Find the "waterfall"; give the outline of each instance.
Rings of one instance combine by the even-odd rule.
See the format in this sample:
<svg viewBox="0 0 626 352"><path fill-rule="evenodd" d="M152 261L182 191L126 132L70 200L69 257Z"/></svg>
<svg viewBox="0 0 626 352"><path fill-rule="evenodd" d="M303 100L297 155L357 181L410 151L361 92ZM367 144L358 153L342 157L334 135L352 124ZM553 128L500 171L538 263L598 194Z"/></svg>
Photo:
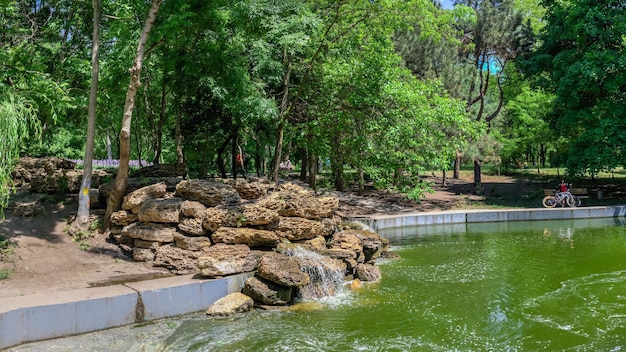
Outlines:
<svg viewBox="0 0 626 352"><path fill-rule="evenodd" d="M345 270L345 265L339 260L328 257L298 246L292 246L287 254L298 260L300 266L300 270L310 275L311 284L299 288L298 295L298 300L303 301L313 300L325 297L334 296L342 293L344 288Z"/></svg>

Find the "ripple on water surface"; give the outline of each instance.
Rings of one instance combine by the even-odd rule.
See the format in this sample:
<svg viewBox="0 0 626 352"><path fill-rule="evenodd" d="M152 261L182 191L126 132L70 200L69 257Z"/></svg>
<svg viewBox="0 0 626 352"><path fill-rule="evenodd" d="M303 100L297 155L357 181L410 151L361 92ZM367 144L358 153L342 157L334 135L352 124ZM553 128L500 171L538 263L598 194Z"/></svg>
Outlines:
<svg viewBox="0 0 626 352"><path fill-rule="evenodd" d="M560 331L559 335L582 344L590 343L596 345L600 344L604 348L626 344L626 271L616 271L607 273L589 275L564 281L559 288L528 300L523 307L523 313L526 318L541 327L546 331Z"/></svg>

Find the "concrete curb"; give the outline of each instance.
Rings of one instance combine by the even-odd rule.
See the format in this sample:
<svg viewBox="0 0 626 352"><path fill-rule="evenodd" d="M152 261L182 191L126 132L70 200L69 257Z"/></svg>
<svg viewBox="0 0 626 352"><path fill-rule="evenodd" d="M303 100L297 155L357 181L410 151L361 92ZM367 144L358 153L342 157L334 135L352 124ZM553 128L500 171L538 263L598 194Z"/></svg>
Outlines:
<svg viewBox="0 0 626 352"><path fill-rule="evenodd" d="M393 228L427 225L452 224L490 222L523 221L546 220L579 219L616 217L626 217L626 205L617 205L613 206L606 206L571 208L548 208L485 210L458 210L434 212L387 215L357 216L349 219L366 224L374 231Z"/></svg>
<svg viewBox="0 0 626 352"><path fill-rule="evenodd" d="M197 279L191 275L174 277L109 286L8 298L3 298L0 302L0 349L6 348L24 343L96 331L146 321L182 315L204 310L220 298L234 292L240 292L246 279L254 273L246 273L219 279Z"/></svg>

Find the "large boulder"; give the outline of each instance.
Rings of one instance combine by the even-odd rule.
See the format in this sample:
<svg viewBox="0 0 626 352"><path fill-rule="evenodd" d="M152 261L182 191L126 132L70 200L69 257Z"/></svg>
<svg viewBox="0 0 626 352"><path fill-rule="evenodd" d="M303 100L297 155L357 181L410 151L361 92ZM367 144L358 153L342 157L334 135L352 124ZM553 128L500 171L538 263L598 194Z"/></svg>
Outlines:
<svg viewBox="0 0 626 352"><path fill-rule="evenodd" d="M284 238L292 241L305 240L309 240L319 236L327 236L331 234L326 226L325 226L319 221L310 220L302 218L285 217L281 217L276 232L280 238Z"/></svg>
<svg viewBox="0 0 626 352"><path fill-rule="evenodd" d="M281 216L290 217L299 217L317 220L332 217L337 209L339 204L338 198L334 197L316 197L313 192L288 182L287 184L281 186L279 190L259 200L258 204L266 208L276 210Z"/></svg>
<svg viewBox="0 0 626 352"><path fill-rule="evenodd" d="M347 249L336 248L333 248L329 249L324 249L316 251L317 252L322 255L327 256L331 258L338 259L342 260L349 259L357 260L358 256L358 255L355 251Z"/></svg>
<svg viewBox="0 0 626 352"><path fill-rule="evenodd" d="M355 269L355 274L354 276L362 281L367 282L375 282L381 279L381 273L379 267L369 264L358 264Z"/></svg>
<svg viewBox="0 0 626 352"><path fill-rule="evenodd" d="M362 242L358 235L354 232L348 230L344 230L333 235L331 239L328 242L328 247L332 249L346 249L358 252L362 251Z"/></svg>
<svg viewBox="0 0 626 352"><path fill-rule="evenodd" d="M231 185L235 189L242 199L249 200L259 199L267 194L269 189L272 185L272 184L266 181L264 182L258 180L252 181L248 181L241 179L227 179L225 182Z"/></svg>
<svg viewBox="0 0 626 352"><path fill-rule="evenodd" d="M186 164L182 163L173 163L169 164L158 164L152 165L135 170L130 173L130 178L160 177L186 177L188 172L187 169Z"/></svg>
<svg viewBox="0 0 626 352"><path fill-rule="evenodd" d="M390 244L389 240L369 230L356 230L348 229L334 234L328 242L328 248L334 250L339 249L352 251L356 253L359 263L367 262L378 259L382 255L387 252Z"/></svg>
<svg viewBox="0 0 626 352"><path fill-rule="evenodd" d="M156 250L160 245L160 243L158 242L148 241L137 238L133 240L133 243L134 247L141 248Z"/></svg>
<svg viewBox="0 0 626 352"><path fill-rule="evenodd" d="M170 243L174 241L174 234L176 233L176 229L170 226L164 224L148 223L144 223L136 222L124 227L122 230L122 235L132 238L137 238L149 241L165 243Z"/></svg>
<svg viewBox="0 0 626 352"><path fill-rule="evenodd" d="M256 226L269 225L278 222L279 218L279 214L274 210L268 209L261 206L257 204L253 203L244 205L238 209L235 218L238 223L237 226Z"/></svg>
<svg viewBox="0 0 626 352"><path fill-rule="evenodd" d="M131 192L124 197L121 207L122 210L130 210L134 213L138 213L142 206L144 202L150 199L160 198L164 196L167 191L167 185L163 182L143 187Z"/></svg>
<svg viewBox="0 0 626 352"><path fill-rule="evenodd" d="M248 246L242 244L236 245L231 245L219 243L206 249L198 259L198 266L201 270L202 276L209 277L218 277L247 272L254 271L258 265L258 257L252 252Z"/></svg>
<svg viewBox="0 0 626 352"><path fill-rule="evenodd" d="M174 239L176 247L186 250L195 251L202 251L211 246L212 244L208 237L191 237L178 233L174 234Z"/></svg>
<svg viewBox="0 0 626 352"><path fill-rule="evenodd" d="M146 248L134 247L132 250L132 256L134 261L141 262L149 262L153 261L155 257L155 253L152 249Z"/></svg>
<svg viewBox="0 0 626 352"><path fill-rule="evenodd" d="M236 244L244 244L252 248L274 248L279 241L278 235L274 231L260 230L249 228L241 228L221 227L211 235L211 237L215 243Z"/></svg>
<svg viewBox="0 0 626 352"><path fill-rule="evenodd" d="M206 231L203 226L203 221L205 216L206 208L202 203L195 201L190 201L186 200L181 203L180 210L183 215L180 220L178 227L181 231L187 234L194 236L202 236L206 235Z"/></svg>
<svg viewBox="0 0 626 352"><path fill-rule="evenodd" d="M363 263L365 260L365 256L363 253L363 244L361 240L357 234L349 230L345 230L338 233L334 234L327 244L328 248L332 250L347 250L355 253L358 261Z"/></svg>
<svg viewBox="0 0 626 352"><path fill-rule="evenodd" d="M311 281L309 275L301 271L298 261L292 257L275 252L271 252L261 257L257 271L257 276L282 286L291 287L296 287L308 285Z"/></svg>
<svg viewBox="0 0 626 352"><path fill-rule="evenodd" d="M341 230L340 223L341 225L341 217L337 215L334 216L330 218L322 218L321 221L322 224L325 228L327 233L332 234L337 232Z"/></svg>
<svg viewBox="0 0 626 352"><path fill-rule="evenodd" d="M242 292L253 299L256 302L263 305L286 305L290 303L292 299L292 288L281 286L258 277L253 277L246 279Z"/></svg>
<svg viewBox="0 0 626 352"><path fill-rule="evenodd" d="M176 187L176 195L183 199L197 201L207 206L211 207L221 205L235 205L240 203L241 199L239 195L233 187L229 185L220 182L207 180L193 179L195 180L185 180L179 183Z"/></svg>
<svg viewBox="0 0 626 352"><path fill-rule="evenodd" d="M326 244L326 239L322 236L316 236L315 238L303 241L297 242L300 244L304 247L310 250L315 251L319 251L327 249Z"/></svg>
<svg viewBox="0 0 626 352"><path fill-rule="evenodd" d="M203 218L203 228L208 231L212 232L216 231L223 226L236 227L235 215L233 211L220 207L212 207L205 210Z"/></svg>
<svg viewBox="0 0 626 352"><path fill-rule="evenodd" d="M238 313L242 313L247 312L254 306L254 302L252 298L242 293L236 292L228 295L219 299L208 308L206 312L207 315L216 316L226 316Z"/></svg>
<svg viewBox="0 0 626 352"><path fill-rule="evenodd" d="M196 218L182 218L178 225L178 229L187 234L193 236L205 236L207 232L203 227L203 220Z"/></svg>
<svg viewBox="0 0 626 352"><path fill-rule="evenodd" d="M365 255L365 262L367 262L378 259L382 255L388 251L390 244L389 240L372 231L366 230L351 230L351 232L354 232L361 241L364 255Z"/></svg>
<svg viewBox="0 0 626 352"><path fill-rule="evenodd" d="M165 183L167 193L174 193L176 188L177 184L183 181L181 178L175 178L160 177L156 178L128 178L128 185L126 191L126 195L127 195L141 188L161 183ZM113 182L100 184L98 188L100 195L103 199L107 199L112 192ZM155 198L160 198L158 197L152 197Z"/></svg>
<svg viewBox="0 0 626 352"><path fill-rule="evenodd" d="M165 245L157 248L153 264L154 267L162 267L167 269L171 272L180 275L190 274L198 271L197 263L198 255L197 253L169 245Z"/></svg>
<svg viewBox="0 0 626 352"><path fill-rule="evenodd" d="M165 198L163 199L150 199L145 201L138 212L138 219L140 222L151 223L180 223L180 210L182 199L178 198Z"/></svg>
<svg viewBox="0 0 626 352"><path fill-rule="evenodd" d="M250 226L258 228L275 228L279 218L278 213L274 210L268 209L253 203L244 205L237 207L224 207L220 206L207 208L203 213L203 228L208 231L213 232L224 226L231 227L242 227Z"/></svg>
<svg viewBox="0 0 626 352"><path fill-rule="evenodd" d="M125 210L121 210L119 211L113 212L111 215L110 220L113 225L124 226L128 225L137 221L138 221L138 217L136 213L133 213Z"/></svg>
<svg viewBox="0 0 626 352"><path fill-rule="evenodd" d="M206 208L201 202L193 201L186 200L181 203L180 210L184 216L196 219L203 219L205 215Z"/></svg>

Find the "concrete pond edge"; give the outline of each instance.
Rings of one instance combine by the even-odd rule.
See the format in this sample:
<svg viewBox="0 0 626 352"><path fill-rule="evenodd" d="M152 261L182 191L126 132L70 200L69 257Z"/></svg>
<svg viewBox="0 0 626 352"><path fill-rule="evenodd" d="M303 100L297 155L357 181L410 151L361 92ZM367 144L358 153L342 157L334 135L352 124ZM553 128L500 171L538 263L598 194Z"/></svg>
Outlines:
<svg viewBox="0 0 626 352"><path fill-rule="evenodd" d="M488 209L454 210L433 212L411 213L392 215L381 215L359 216L350 217L351 221L361 222L374 231L384 230L394 228L431 225L473 223L494 222L522 221L558 220L621 217L626 217L626 205L616 205L612 206L604 206L564 208L535 208L513 209Z"/></svg>

